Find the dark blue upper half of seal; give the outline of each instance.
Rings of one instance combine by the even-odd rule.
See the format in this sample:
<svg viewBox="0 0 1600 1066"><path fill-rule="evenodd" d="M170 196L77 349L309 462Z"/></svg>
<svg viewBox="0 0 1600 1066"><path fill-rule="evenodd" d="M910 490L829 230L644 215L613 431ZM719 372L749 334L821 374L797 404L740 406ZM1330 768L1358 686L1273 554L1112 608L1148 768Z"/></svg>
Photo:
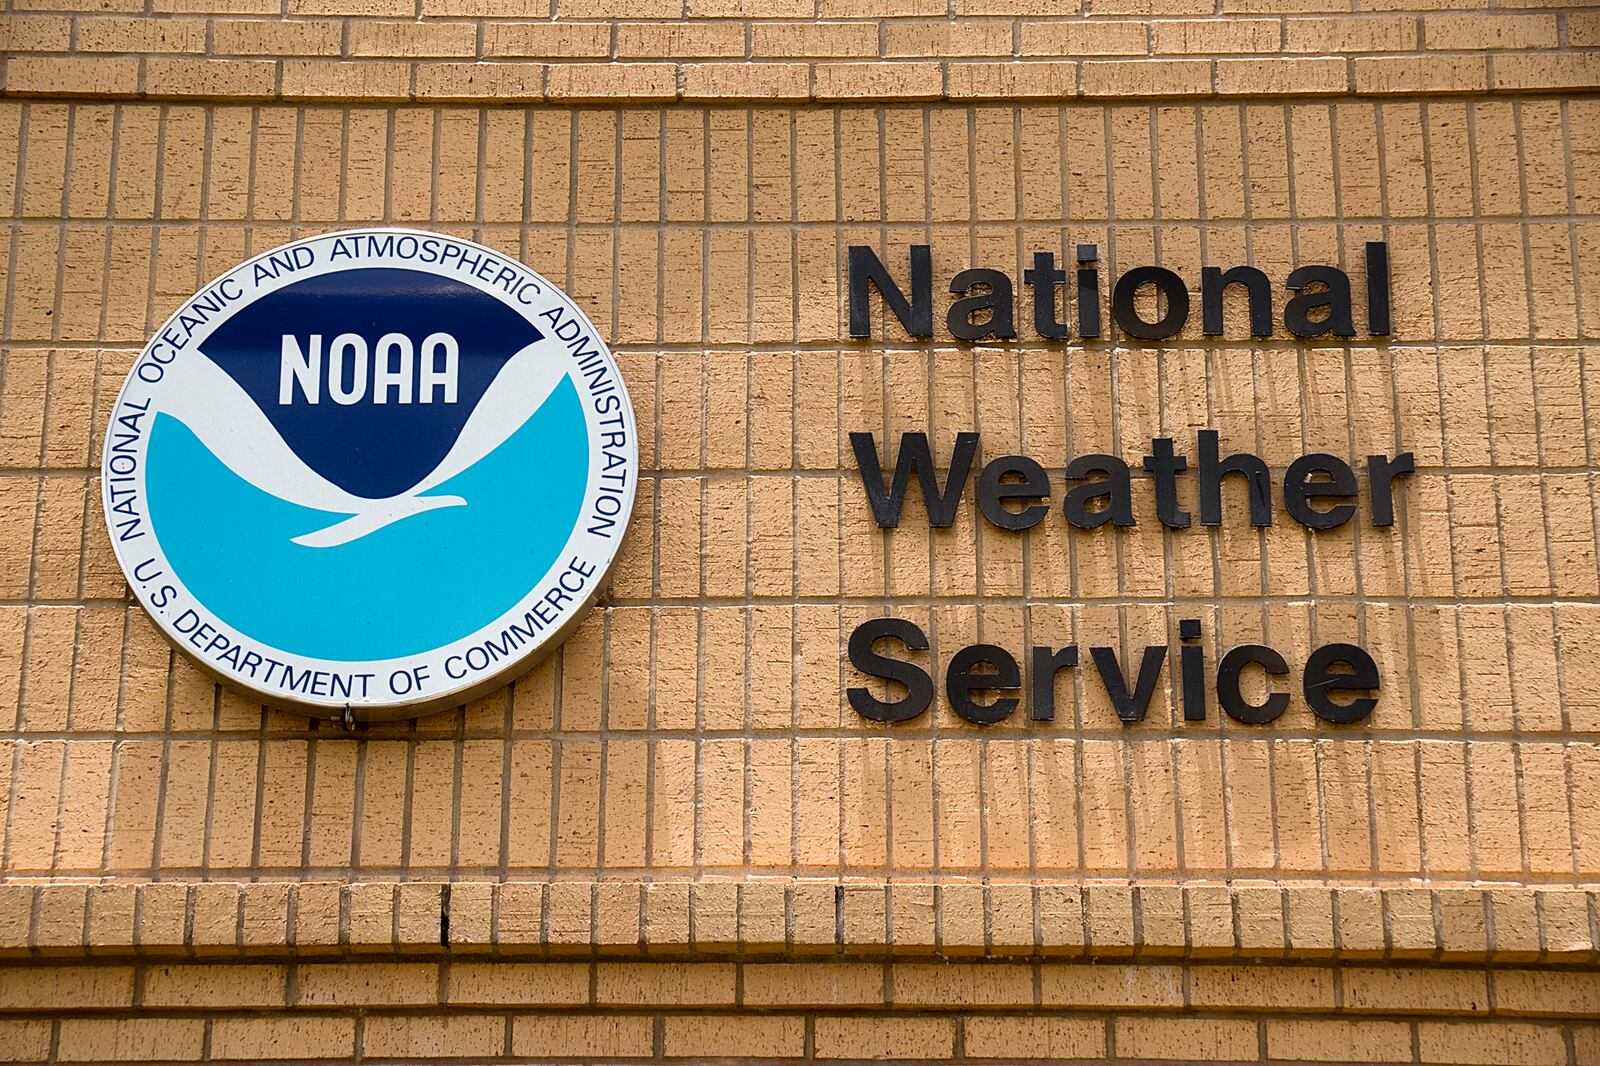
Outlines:
<svg viewBox="0 0 1600 1066"><path fill-rule="evenodd" d="M511 356L542 336L532 324L494 297L461 282L420 271L370 267L330 273L287 285L251 303L215 330L202 349L250 395L293 451L315 471L355 495L379 499L405 492L435 468L457 439L468 417ZM284 336L292 336L309 356L314 337L321 337L321 379L317 402L310 402L302 382L294 381L289 404L282 402ZM425 340L435 334L449 334L458 346L454 402L446 402L442 386L423 391L421 376ZM410 392L393 383L376 403L375 375L381 338L395 333L408 339L412 362ZM399 373L406 346L392 341L385 350L391 375ZM335 340L345 334L361 338L362 345L346 342L337 361L331 357ZM442 351L434 345L434 370L443 367ZM364 345L366 367L355 366ZM337 383L342 403L332 397Z"/></svg>

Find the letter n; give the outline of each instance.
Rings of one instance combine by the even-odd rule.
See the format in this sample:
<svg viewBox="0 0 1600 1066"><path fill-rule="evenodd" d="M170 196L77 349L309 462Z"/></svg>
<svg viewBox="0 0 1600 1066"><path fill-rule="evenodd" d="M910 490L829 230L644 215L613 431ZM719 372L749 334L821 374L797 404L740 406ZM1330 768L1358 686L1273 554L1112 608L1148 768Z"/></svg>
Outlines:
<svg viewBox="0 0 1600 1066"><path fill-rule="evenodd" d="M932 336L932 278L930 245L910 245L910 258L912 298L909 304L903 292L873 250L869 246L853 245L848 248L849 331L851 338L868 338L872 336L872 318L869 294L869 283L878 289L890 309L910 336L923 338Z"/></svg>

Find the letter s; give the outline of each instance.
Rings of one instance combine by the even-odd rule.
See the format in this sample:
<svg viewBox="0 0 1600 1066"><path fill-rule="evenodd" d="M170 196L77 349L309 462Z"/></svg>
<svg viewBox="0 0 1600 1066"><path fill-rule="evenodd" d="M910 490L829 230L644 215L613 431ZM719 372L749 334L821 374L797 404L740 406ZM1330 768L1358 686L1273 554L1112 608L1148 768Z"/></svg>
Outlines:
<svg viewBox="0 0 1600 1066"><path fill-rule="evenodd" d="M921 651L930 647L925 633L913 623L904 619L884 618L864 622L852 632L847 646L850 663L861 672L901 684L907 689L906 695L898 701L882 701L863 687L852 687L846 692L851 705L861 716L874 721L887 722L907 721L923 713L932 701L933 683L929 674L914 664L878 654L872 649L877 640L891 637L900 640L908 650Z"/></svg>

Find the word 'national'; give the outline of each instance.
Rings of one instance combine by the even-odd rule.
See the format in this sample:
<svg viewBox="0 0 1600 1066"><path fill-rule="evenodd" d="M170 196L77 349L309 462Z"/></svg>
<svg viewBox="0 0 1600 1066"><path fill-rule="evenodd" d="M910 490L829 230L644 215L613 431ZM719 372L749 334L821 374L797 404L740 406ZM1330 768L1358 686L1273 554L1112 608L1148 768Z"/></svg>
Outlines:
<svg viewBox="0 0 1600 1066"><path fill-rule="evenodd" d="M848 249L849 335L860 340L873 336L872 287L906 333L915 338L933 337L933 271L930 245L913 244L909 247L910 299L871 247L856 244ZM1058 299L1057 290L1066 286L1068 275L1050 251L1035 251L1022 279L1033 292L1033 329L1040 339L1068 339L1067 304L1076 303L1077 337L1088 341L1102 336L1099 252L1096 244L1078 244L1074 299ZM1131 268L1116 278L1111 295L1111 315L1122 335L1157 342L1179 335L1190 314L1190 289L1182 277L1166 267L1150 265ZM1289 272L1283 287L1292 294L1282 309L1282 324L1295 338L1355 337L1351 278L1340 268L1328 265L1303 265ZM1014 284L1003 270L977 267L959 271L949 280L948 291L957 297L948 308L945 324L953 337L966 342L1015 339L1017 335ZM1223 337L1226 302L1231 290L1242 290L1247 300L1250 335L1262 339L1274 333L1274 301L1272 280L1259 268L1243 265L1228 268L1202 267L1200 288L1203 335ZM1365 250L1367 330L1371 336L1389 336L1391 329L1388 243L1366 242ZM1159 294L1156 319L1145 318L1137 299L1142 288Z"/></svg>

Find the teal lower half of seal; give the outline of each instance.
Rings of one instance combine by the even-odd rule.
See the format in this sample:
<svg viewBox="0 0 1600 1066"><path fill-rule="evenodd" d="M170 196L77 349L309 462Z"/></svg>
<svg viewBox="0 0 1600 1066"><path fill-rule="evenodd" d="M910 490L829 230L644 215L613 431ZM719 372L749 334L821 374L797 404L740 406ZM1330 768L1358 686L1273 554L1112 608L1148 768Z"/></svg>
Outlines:
<svg viewBox="0 0 1600 1066"><path fill-rule="evenodd" d="M146 486L151 524L172 569L202 606L241 633L271 648L306 657L347 662L389 659L425 652L467 637L514 607L555 565L580 516L590 464L587 427L576 388L568 377L521 427L489 455L424 495L458 495L468 502L411 515L354 541L332 547L305 547L292 539L333 524L342 516L284 501L250 484L222 463L183 422L164 413L155 419L148 448Z"/></svg>

